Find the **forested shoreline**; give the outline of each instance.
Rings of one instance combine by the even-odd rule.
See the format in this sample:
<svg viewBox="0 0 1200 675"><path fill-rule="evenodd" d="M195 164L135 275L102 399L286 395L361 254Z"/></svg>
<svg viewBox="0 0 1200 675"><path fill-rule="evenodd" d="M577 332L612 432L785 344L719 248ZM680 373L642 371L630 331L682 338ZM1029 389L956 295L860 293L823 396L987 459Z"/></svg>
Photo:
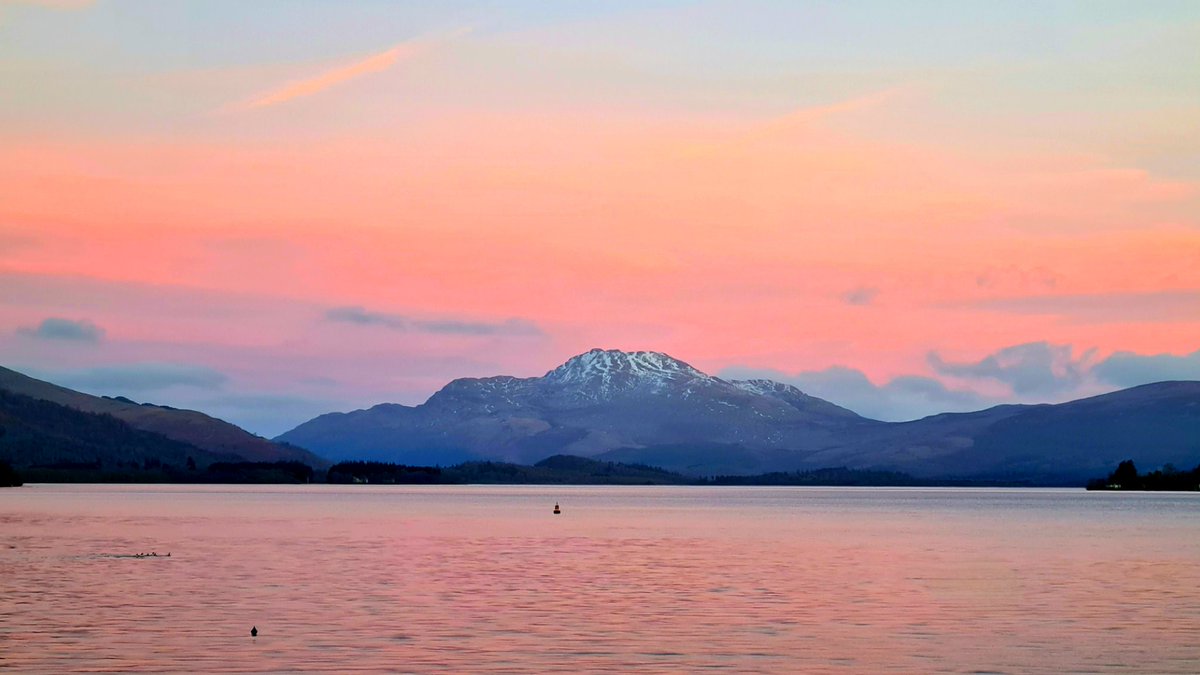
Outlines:
<svg viewBox="0 0 1200 675"><path fill-rule="evenodd" d="M1169 464L1160 469L1140 475L1133 460L1125 460L1111 473L1105 478L1092 479L1086 486L1088 490L1133 491L1200 491L1200 465L1189 471L1181 471Z"/></svg>

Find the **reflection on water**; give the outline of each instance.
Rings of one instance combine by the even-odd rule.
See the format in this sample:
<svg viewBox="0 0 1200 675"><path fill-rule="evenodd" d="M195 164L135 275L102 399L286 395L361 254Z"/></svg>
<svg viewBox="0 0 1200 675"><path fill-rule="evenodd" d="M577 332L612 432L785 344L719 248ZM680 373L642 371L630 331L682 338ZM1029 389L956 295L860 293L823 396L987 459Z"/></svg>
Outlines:
<svg viewBox="0 0 1200 675"><path fill-rule="evenodd" d="M1200 495L1093 493L1065 490L1014 490L622 487L392 487L36 486L0 492L0 668L20 672L117 671L433 671L462 672L693 671L712 668L741 672L1109 672L1196 673L1200 667ZM556 500L564 514L550 514Z"/></svg>

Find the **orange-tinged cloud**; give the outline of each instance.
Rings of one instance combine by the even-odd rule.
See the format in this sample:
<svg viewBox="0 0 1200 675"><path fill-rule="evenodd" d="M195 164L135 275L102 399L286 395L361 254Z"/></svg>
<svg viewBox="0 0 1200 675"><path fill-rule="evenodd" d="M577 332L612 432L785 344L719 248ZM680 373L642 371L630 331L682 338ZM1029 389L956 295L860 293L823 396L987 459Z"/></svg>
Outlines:
<svg viewBox="0 0 1200 675"><path fill-rule="evenodd" d="M446 36L435 38L419 38L400 43L388 49L352 63L332 68L313 76L297 80L267 91L248 100L226 107L225 112L256 109L278 105L300 98L313 95L350 80L389 69L397 63L428 51L448 38L464 36L470 29L461 29Z"/></svg>

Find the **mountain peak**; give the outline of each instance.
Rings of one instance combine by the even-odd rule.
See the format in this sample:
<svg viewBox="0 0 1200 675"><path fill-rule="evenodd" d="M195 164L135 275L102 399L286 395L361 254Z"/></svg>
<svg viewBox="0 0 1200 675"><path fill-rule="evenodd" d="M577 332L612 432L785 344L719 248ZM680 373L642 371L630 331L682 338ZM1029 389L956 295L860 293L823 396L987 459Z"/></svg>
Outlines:
<svg viewBox="0 0 1200 675"><path fill-rule="evenodd" d="M598 394L609 394L618 391L647 387L660 390L670 382L688 381L698 379L710 379L708 376L686 363L661 352L645 351L628 352L620 350L606 350L597 348L571 358L561 365L547 373L544 379L548 383L563 386L595 388Z"/></svg>

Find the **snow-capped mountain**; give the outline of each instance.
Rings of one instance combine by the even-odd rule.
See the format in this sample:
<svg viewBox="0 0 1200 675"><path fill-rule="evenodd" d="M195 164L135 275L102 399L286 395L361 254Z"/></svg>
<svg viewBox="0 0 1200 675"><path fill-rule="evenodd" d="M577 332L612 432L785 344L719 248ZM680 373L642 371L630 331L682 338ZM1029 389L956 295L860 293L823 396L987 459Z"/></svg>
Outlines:
<svg viewBox="0 0 1200 675"><path fill-rule="evenodd" d="M660 393L667 392L674 387L693 385L706 386L714 379L683 362L661 353L645 351L630 352L595 349L574 357L546 374L541 380L546 385L572 391L589 400L604 400L627 392Z"/></svg>
<svg viewBox="0 0 1200 675"><path fill-rule="evenodd" d="M891 469L927 477L978 477L1039 482L1082 481L1105 472L1136 453L1139 464L1193 466L1200 461L1200 382L1163 382L1058 405L1005 405L971 413L937 415L911 422L887 423L870 420L785 384L769 380L723 380L662 353L595 350L574 357L540 377L465 378L452 381L419 406L381 404L366 410L322 415L277 438L335 459L371 459L410 464L452 464L474 458L532 463L557 453L641 463L691 474L745 474L831 467Z"/></svg>
<svg viewBox="0 0 1200 675"><path fill-rule="evenodd" d="M354 457L413 463L446 463L477 457L531 462L556 453L594 456L610 450L682 443L740 446L750 453L824 447L832 441L834 432L848 426L871 426L880 424L783 384L767 380L727 381L704 373L686 363L663 353L595 349L571 358L541 377L519 378L506 376L455 379L423 404L413 407L385 403L367 410L322 415L281 436L282 440L322 452L336 459Z"/></svg>

